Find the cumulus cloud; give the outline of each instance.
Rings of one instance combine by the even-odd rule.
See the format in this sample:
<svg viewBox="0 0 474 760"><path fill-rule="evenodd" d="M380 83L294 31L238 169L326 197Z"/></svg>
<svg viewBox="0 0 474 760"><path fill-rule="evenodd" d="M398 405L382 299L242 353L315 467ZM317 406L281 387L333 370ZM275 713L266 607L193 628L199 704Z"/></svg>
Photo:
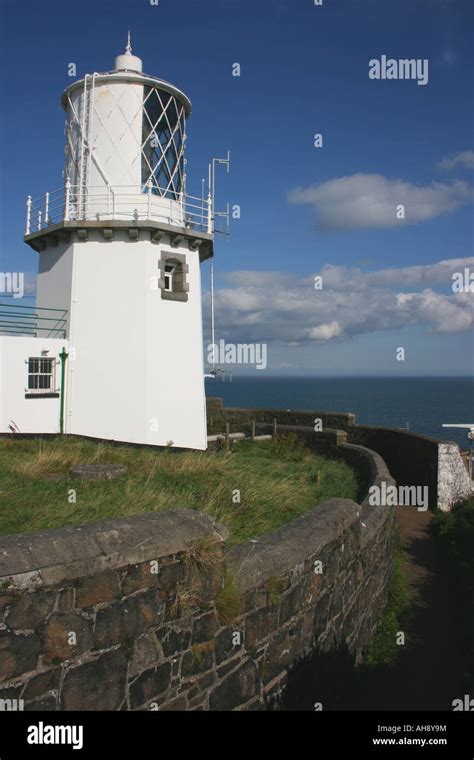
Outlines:
<svg viewBox="0 0 474 760"><path fill-rule="evenodd" d="M335 290L346 290L349 281L352 287L359 289L368 289L378 287L392 287L399 286L411 288L417 286L423 286L435 284L444 285L451 283L453 273L461 271L466 267L474 268L474 256L460 259L443 260L429 265L419 265L397 268L389 268L376 271L363 271L361 268L331 265L325 265L321 270L320 274L323 279L324 285Z"/></svg>
<svg viewBox="0 0 474 760"><path fill-rule="evenodd" d="M444 214L450 213L469 202L474 196L473 188L465 181L456 181L450 184L435 182L428 186L418 186L398 179L392 180L377 174L359 174L339 178L304 188L297 188L288 193L288 201L293 204L304 204L312 206L315 211L318 229L340 229L385 228L428 221ZM405 217L403 221L397 218L397 209L401 204L405 209Z"/></svg>
<svg viewBox="0 0 474 760"><path fill-rule="evenodd" d="M474 311L471 293L452 293L452 274L474 267L474 257L462 259L446 260L427 265L365 272L360 269L326 265L317 273L306 277L273 272L232 272L225 276L226 286L216 291L216 311L219 334L229 342L271 342L294 346L348 340L355 336L379 331L398 330L411 326L422 326L426 331L442 334L468 330L474 323ZM322 276L322 290L314 290L314 275ZM204 314L208 314L209 294L205 294L206 306ZM436 292L435 287L440 285L445 292Z"/></svg>
<svg viewBox="0 0 474 760"><path fill-rule="evenodd" d="M308 337L312 339L321 340L327 341L342 334L342 329L339 323L334 319L331 323L325 323L309 329L308 333Z"/></svg>
<svg viewBox="0 0 474 760"><path fill-rule="evenodd" d="M463 168L474 169L474 150L466 150L444 159L438 163L438 167L443 170L451 170L459 166Z"/></svg>

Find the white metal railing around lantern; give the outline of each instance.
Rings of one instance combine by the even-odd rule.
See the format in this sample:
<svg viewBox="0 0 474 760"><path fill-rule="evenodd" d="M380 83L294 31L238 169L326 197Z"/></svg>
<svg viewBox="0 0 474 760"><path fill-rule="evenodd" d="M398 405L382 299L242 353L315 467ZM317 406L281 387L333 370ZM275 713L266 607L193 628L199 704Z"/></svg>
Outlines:
<svg viewBox="0 0 474 760"><path fill-rule="evenodd" d="M213 199L210 193L199 197L181 193L177 195L167 190L148 184L144 186L87 186L86 194L80 185L74 185L67 181L65 187L46 194L37 199L27 198L26 235L40 231L64 221L139 220L161 221L172 226L178 226L212 234L216 231L228 234L228 230L215 230L215 217L229 216L224 212L215 213L213 206Z"/></svg>

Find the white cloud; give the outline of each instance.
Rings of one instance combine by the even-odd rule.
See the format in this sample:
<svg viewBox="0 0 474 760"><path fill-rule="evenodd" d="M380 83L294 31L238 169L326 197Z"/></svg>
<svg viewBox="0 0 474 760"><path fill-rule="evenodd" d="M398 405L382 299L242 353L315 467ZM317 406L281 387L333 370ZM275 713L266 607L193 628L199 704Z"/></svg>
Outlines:
<svg viewBox="0 0 474 760"><path fill-rule="evenodd" d="M346 341L354 336L382 331L399 330L411 326L422 326L427 332L452 333L464 331L474 324L473 296L469 293L453 293L451 289L453 272L462 272L466 268L474 269L474 257L462 259L446 260L427 265L365 272L360 269L325 265L319 273L323 279L323 290L314 290L314 275L301 277L272 272L261 273L250 272L232 272L225 276L227 286L216 291L216 313L219 336L231 342L272 342L287 345L301 345L316 342ZM209 294L205 294L205 317L208 315ZM435 292L437 284L446 292Z"/></svg>
<svg viewBox="0 0 474 760"><path fill-rule="evenodd" d="M428 186L417 186L401 180L392 180L378 174L356 174L303 188L296 188L288 194L289 202L295 204L306 204L312 206L316 215L318 227L322 229L341 229L384 228L427 221L446 213L450 213L469 202L474 196L473 188L466 182L458 181L448 184L434 182ZM405 220L397 219L397 207L401 205L405 206Z"/></svg>
<svg viewBox="0 0 474 760"><path fill-rule="evenodd" d="M328 323L324 323L320 325L313 327L308 331L308 337L312 339L318 340L322 340L326 341L338 336L342 334L342 329L340 325L337 321L333 320L332 322Z"/></svg>
<svg viewBox="0 0 474 760"><path fill-rule="evenodd" d="M359 289L366 288L404 286L411 288L418 285L423 286L430 284L446 285L452 282L452 273L462 271L466 267L470 267L474 272L474 256L461 259L444 260L428 265L418 265L407 267L383 269L376 271L365 272L361 268L330 265L325 265L320 272L325 287L329 287L335 290L347 290L349 282L353 288Z"/></svg>
<svg viewBox="0 0 474 760"><path fill-rule="evenodd" d="M439 162L438 165L439 168L445 170L451 170L458 166L469 169L474 169L474 150L467 150L462 152L458 153L451 157L446 158Z"/></svg>

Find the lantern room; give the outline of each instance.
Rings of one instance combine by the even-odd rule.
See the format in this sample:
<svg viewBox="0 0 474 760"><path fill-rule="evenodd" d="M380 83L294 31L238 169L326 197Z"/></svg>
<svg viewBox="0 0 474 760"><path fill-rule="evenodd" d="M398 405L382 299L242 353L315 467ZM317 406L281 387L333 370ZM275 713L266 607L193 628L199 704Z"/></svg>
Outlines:
<svg viewBox="0 0 474 760"><path fill-rule="evenodd" d="M141 59L133 55L129 36L125 53L116 57L114 70L107 73L87 75L66 89L61 101L66 113L66 157L65 178L70 185L69 206L71 219L132 219L154 218L172 224L184 225L183 199L186 195L185 145L186 139L186 120L191 112L191 103L187 96L173 85L158 78L143 74Z"/></svg>

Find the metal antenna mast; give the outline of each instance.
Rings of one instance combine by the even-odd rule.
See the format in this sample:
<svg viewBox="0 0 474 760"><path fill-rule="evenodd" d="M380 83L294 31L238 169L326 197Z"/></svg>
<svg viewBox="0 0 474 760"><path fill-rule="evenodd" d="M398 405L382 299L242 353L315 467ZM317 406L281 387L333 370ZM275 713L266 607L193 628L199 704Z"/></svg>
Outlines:
<svg viewBox="0 0 474 760"><path fill-rule="evenodd" d="M215 371L215 316L214 293L214 269L213 258L211 258L210 267L210 277L211 299L211 332L212 354L212 366L211 371L214 375Z"/></svg>
<svg viewBox="0 0 474 760"><path fill-rule="evenodd" d="M230 151L227 151L227 158L213 158L209 166L209 196L209 213L210 227L213 233L214 231L215 216L227 217L227 235L229 228L229 204L227 204L227 212L215 212L215 168L217 164L226 166L226 171L228 175L230 171ZM214 286L214 267L213 258L211 258L210 267L210 284L211 306L211 333L212 355L212 365L210 375L206 376L216 377L218 372L222 373L224 378L224 374L227 370L217 369L216 366L215 325L215 309Z"/></svg>

